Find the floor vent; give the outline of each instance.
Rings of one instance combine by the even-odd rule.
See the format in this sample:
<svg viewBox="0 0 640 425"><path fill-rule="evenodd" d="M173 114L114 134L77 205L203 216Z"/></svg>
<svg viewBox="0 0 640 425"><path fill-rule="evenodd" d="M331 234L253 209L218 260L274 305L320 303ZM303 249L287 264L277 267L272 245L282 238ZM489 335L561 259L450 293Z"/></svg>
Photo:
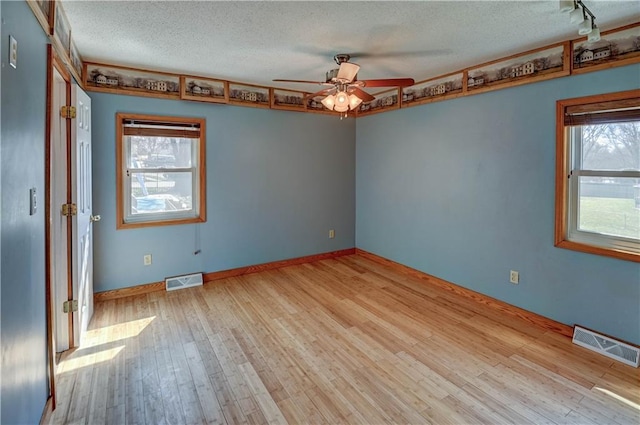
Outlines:
<svg viewBox="0 0 640 425"><path fill-rule="evenodd" d="M634 367L638 367L640 362L640 349L638 348L583 328L576 326L574 328L573 343L581 346Z"/></svg>
<svg viewBox="0 0 640 425"><path fill-rule="evenodd" d="M196 286L202 286L203 282L203 277L202 273L192 274L172 277L165 279L166 286L166 290L169 291L191 287Z"/></svg>

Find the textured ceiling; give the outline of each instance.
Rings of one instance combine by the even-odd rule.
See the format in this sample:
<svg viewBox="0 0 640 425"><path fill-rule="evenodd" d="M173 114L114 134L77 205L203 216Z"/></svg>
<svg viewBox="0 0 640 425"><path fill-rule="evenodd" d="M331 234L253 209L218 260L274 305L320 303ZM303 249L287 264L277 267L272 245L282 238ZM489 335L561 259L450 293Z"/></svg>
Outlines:
<svg viewBox="0 0 640 425"><path fill-rule="evenodd" d="M315 91L317 86L272 83L272 79L279 78L321 81L326 71L334 67L333 54L352 53L352 61L361 65L359 79L402 77L411 77L419 81L526 50L577 37L577 25L570 24L568 15L558 12L558 1L398 1L376 2L342 1L305 2L245 1L85 1L63 1L78 50L85 60L118 64L279 87ZM602 31L640 20L640 5L639 1L583 0L595 15Z"/></svg>

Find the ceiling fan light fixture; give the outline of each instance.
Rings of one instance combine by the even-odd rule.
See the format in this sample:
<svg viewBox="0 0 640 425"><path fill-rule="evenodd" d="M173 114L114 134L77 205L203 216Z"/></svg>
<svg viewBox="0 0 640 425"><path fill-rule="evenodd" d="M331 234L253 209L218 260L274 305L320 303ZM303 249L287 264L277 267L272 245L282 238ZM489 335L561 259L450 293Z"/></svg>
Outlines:
<svg viewBox="0 0 640 425"><path fill-rule="evenodd" d="M335 96L333 95L329 95L325 97L321 102L326 108L330 110L334 110L335 102Z"/></svg>
<svg viewBox="0 0 640 425"><path fill-rule="evenodd" d="M349 105L341 107L336 105L334 108L335 111L340 112L347 112L349 109Z"/></svg>
<svg viewBox="0 0 640 425"><path fill-rule="evenodd" d="M349 97L349 108L352 110L356 109L362 102L362 99L361 99L357 96L353 94L350 94Z"/></svg>
<svg viewBox="0 0 640 425"><path fill-rule="evenodd" d="M331 86L331 88L326 88L305 96L305 100L322 98L321 103L327 110L339 112L341 119L348 116L348 111L357 109L364 102L370 102L375 100L375 97L361 89L368 86L375 87L405 87L413 85L416 82L411 78L395 78L364 80L358 80L357 76L360 66L349 62L350 54L336 54L334 59L340 68L328 71L325 75L325 81L318 84L325 86ZM301 80L275 79L274 81L282 82L301 83L314 83L313 81Z"/></svg>
<svg viewBox="0 0 640 425"><path fill-rule="evenodd" d="M346 111L349 107L349 95L344 91L339 91L335 96L335 105L334 109L341 112Z"/></svg>

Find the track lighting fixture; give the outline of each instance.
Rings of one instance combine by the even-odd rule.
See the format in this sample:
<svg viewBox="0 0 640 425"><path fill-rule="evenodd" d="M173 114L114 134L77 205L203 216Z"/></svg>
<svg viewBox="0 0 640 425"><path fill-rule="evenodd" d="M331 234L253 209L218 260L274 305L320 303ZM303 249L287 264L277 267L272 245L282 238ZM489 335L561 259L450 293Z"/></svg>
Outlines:
<svg viewBox="0 0 640 425"><path fill-rule="evenodd" d="M566 12L570 12L575 9L575 5L574 0L560 0L560 4L559 8L560 12L564 13Z"/></svg>
<svg viewBox="0 0 640 425"><path fill-rule="evenodd" d="M592 29L588 36L588 41L591 42L595 42L600 40L600 31L599 29L593 20L592 21Z"/></svg>
<svg viewBox="0 0 640 425"><path fill-rule="evenodd" d="M600 41L600 33L599 29L595 23L595 16L581 0L559 0L559 8L560 12L569 12L570 22L573 24L578 24L578 33L581 35L588 35L588 42Z"/></svg>

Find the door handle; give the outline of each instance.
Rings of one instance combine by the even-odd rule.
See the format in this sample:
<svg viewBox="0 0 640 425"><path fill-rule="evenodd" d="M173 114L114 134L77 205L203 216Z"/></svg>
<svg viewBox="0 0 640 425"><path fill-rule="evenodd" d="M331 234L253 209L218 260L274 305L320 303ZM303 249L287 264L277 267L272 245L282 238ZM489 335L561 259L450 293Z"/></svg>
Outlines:
<svg viewBox="0 0 640 425"><path fill-rule="evenodd" d="M99 215L91 215L90 217L90 221L93 222L97 222L101 220L101 216Z"/></svg>

